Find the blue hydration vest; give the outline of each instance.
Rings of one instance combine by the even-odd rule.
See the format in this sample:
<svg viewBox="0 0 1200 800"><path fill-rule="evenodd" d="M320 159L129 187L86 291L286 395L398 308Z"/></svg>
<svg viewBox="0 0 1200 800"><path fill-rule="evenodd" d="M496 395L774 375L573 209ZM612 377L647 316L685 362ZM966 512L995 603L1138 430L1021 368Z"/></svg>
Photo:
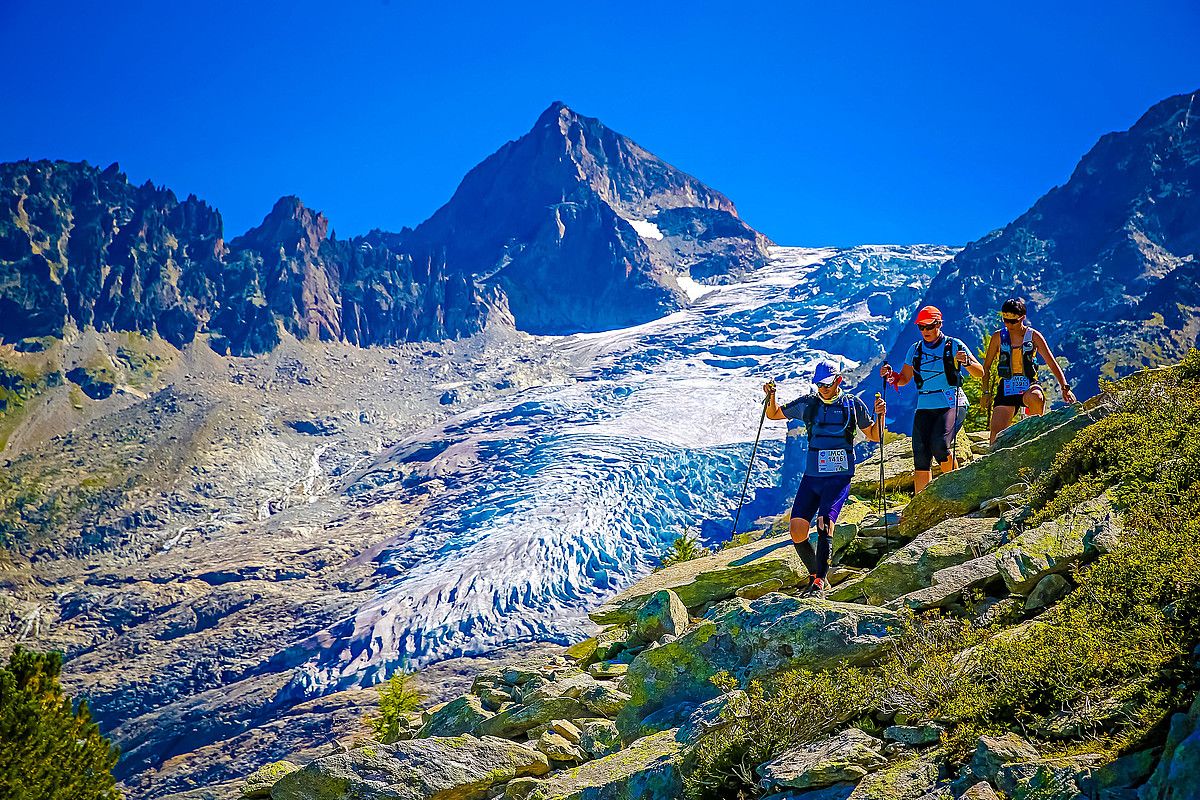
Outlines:
<svg viewBox="0 0 1200 800"><path fill-rule="evenodd" d="M856 428L856 417L853 396L843 394L840 402L826 403L817 398L817 403L810 402L804 411L802 419L806 427L808 442L808 454L805 475L828 476L852 474L855 465L854 452L854 439Z"/></svg>

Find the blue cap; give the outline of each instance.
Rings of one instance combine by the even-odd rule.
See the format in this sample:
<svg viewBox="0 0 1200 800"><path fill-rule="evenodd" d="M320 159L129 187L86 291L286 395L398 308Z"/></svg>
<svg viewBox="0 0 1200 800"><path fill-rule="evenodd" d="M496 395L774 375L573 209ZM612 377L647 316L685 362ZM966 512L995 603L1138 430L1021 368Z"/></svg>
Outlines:
<svg viewBox="0 0 1200 800"><path fill-rule="evenodd" d="M840 375L840 371L831 362L823 361L817 364L814 371L813 382L819 384L830 382Z"/></svg>

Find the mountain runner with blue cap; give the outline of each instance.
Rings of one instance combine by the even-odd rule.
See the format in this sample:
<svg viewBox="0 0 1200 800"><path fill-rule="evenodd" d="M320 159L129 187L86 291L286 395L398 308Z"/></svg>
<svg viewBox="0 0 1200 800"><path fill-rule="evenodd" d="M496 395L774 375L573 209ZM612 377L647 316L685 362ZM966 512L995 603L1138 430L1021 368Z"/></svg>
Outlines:
<svg viewBox="0 0 1200 800"><path fill-rule="evenodd" d="M879 420L887 411L882 397L875 400L875 420L861 399L841 390L843 379L836 366L822 361L816 367L812 378L817 390L782 406L776 404L774 382L763 386L766 397L766 417L773 420L794 419L805 423L808 439L808 450L804 473L791 511L790 532L794 547L810 572L809 593L820 593L828 588L827 577L832 547L833 526L848 496L855 465L854 440L856 431L861 429L868 440L879 441ZM818 534L818 546L814 555L808 540L810 525L815 518Z"/></svg>
<svg viewBox="0 0 1200 800"><path fill-rule="evenodd" d="M885 361L880 370L881 376L898 388L912 381L917 385L918 399L912 427L912 438L914 461L914 494L923 491L930 481L932 462L936 458L943 473L951 471L957 466L954 454L956 437L966 418L969 403L961 387L963 369L979 379L983 376L983 367L963 342L942 332L942 312L934 306L926 306L918 312L915 322L922 336L909 350L902 370L896 373Z"/></svg>

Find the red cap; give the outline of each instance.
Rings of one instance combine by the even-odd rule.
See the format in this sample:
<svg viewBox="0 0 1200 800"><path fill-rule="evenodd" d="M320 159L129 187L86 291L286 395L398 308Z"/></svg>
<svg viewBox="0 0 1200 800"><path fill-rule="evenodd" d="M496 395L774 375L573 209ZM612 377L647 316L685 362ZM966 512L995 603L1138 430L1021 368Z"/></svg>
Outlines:
<svg viewBox="0 0 1200 800"><path fill-rule="evenodd" d="M915 319L915 324L919 325L942 321L942 313L937 307L931 305L921 308Z"/></svg>

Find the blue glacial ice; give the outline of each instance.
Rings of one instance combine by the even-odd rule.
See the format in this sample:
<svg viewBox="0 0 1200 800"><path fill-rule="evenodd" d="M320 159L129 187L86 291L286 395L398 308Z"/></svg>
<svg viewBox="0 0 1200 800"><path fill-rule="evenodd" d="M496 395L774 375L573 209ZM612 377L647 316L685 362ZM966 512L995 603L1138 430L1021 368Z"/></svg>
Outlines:
<svg viewBox="0 0 1200 800"><path fill-rule="evenodd" d="M777 379L782 400L810 391L807 377L818 360L829 358L851 368L882 353L912 313L911 307L952 249L932 246L878 247L843 249L775 248L770 264L732 284L713 286L688 308L647 324L615 331L538 339L546 348L563 348L583 367L567 383L533 389L452 418L392 447L348 479L341 492L348 506L366 510L390 503L412 508L411 521L360 558L371 566L375 581L371 599L321 635L294 688L307 694L380 680L399 664L418 665L522 640L568 642L587 635L586 612L652 569L672 540L690 528L714 545L728 536L760 415L764 380ZM768 421L751 478L752 497L741 517L743 530L760 514L781 512L789 500L779 489L786 431ZM793 464L783 482L795 486Z"/></svg>

